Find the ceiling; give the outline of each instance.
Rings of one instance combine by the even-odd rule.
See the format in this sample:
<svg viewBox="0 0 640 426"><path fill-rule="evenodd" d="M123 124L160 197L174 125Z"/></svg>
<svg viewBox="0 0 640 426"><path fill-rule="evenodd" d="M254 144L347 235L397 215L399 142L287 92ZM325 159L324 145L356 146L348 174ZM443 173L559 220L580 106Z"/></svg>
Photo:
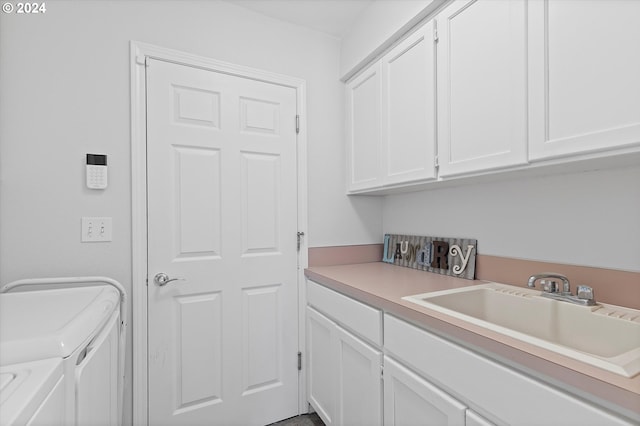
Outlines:
<svg viewBox="0 0 640 426"><path fill-rule="evenodd" d="M230 3L249 9L272 18L303 26L340 38L345 36L356 19L374 0L224 0Z"/></svg>

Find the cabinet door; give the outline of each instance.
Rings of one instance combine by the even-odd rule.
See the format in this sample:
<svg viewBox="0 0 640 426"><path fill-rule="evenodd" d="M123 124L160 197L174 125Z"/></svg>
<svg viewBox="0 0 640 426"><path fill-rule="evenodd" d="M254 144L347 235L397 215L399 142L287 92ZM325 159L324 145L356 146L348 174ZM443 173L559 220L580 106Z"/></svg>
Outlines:
<svg viewBox="0 0 640 426"><path fill-rule="evenodd" d="M383 92L382 133L382 153L383 177L385 184L390 184L435 178L435 53L433 37L434 23L430 21L396 47L382 59Z"/></svg>
<svg viewBox="0 0 640 426"><path fill-rule="evenodd" d="M538 0L528 2L529 21L529 83L530 87L529 119L530 131L529 154L532 160L640 144L640 53L640 2L621 0L596 0L583 2Z"/></svg>
<svg viewBox="0 0 640 426"><path fill-rule="evenodd" d="M324 316L308 306L306 310L307 332L307 358L308 362L307 373L307 390L308 400L326 425L331 425L335 424L334 415L336 410L335 374L337 362L335 348L335 324Z"/></svg>
<svg viewBox="0 0 640 426"><path fill-rule="evenodd" d="M382 382L381 377L382 353L365 343L340 327L336 327L338 344L337 381L338 409L337 424L344 425L382 425Z"/></svg>
<svg viewBox="0 0 640 426"><path fill-rule="evenodd" d="M346 85L347 95L347 161L348 191L355 191L373 188L381 186L380 141L381 84L380 69L379 61Z"/></svg>
<svg viewBox="0 0 640 426"><path fill-rule="evenodd" d="M437 85L438 107L438 157L440 176L444 176L488 170L526 163L527 159L526 98L527 83L526 76L526 1L497 0L487 1L465 0L453 2L436 17L438 31L437 60L438 80Z"/></svg>
<svg viewBox="0 0 640 426"><path fill-rule="evenodd" d="M420 425L424 426L465 425L465 406L424 379L399 364L385 355L384 360L384 425Z"/></svg>

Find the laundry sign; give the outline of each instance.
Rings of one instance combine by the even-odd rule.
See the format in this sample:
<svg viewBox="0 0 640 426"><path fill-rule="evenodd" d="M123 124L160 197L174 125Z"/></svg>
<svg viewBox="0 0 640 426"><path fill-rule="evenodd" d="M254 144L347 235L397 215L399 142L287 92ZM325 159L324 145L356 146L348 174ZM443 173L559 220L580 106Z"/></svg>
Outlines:
<svg viewBox="0 0 640 426"><path fill-rule="evenodd" d="M471 239L432 237L386 234L384 238L384 245L383 262L425 271L469 279L475 279L475 261L477 250L477 240Z"/></svg>

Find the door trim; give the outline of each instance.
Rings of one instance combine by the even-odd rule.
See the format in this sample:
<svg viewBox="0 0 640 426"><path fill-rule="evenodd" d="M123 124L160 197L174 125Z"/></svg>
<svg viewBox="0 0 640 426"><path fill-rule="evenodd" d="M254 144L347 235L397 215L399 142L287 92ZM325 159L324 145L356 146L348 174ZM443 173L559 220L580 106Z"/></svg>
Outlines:
<svg viewBox="0 0 640 426"><path fill-rule="evenodd" d="M297 113L300 118L300 129L297 135L297 208L298 231L305 232L298 255L298 350L304 354L305 331L304 322L304 310L299 308L306 305L306 291L304 269L308 266L307 195L307 161L306 80L239 65L228 63L180 51L131 40L130 45L130 86L131 136L132 208L132 312L133 356L132 360L133 380L133 425L148 425L148 414L147 349L148 345L147 322L147 232L146 126L146 93L145 58L152 58L180 64L243 77L292 88L296 90ZM298 382L298 405L300 414L308 412L304 368Z"/></svg>

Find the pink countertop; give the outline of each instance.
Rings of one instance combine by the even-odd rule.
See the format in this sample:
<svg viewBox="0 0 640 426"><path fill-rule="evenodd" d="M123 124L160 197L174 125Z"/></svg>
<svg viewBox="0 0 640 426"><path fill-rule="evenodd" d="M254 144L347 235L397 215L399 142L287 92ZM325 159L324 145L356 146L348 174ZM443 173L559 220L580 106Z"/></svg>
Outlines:
<svg viewBox="0 0 640 426"><path fill-rule="evenodd" d="M312 267L305 270L305 274L309 279L427 329L442 333L472 348L521 367L544 380L564 383L567 387L582 391L636 413L640 413L640 374L630 379L522 341L500 334L466 321L402 300L403 296L481 284L487 281L475 281L435 274L378 262L345 265Z"/></svg>

